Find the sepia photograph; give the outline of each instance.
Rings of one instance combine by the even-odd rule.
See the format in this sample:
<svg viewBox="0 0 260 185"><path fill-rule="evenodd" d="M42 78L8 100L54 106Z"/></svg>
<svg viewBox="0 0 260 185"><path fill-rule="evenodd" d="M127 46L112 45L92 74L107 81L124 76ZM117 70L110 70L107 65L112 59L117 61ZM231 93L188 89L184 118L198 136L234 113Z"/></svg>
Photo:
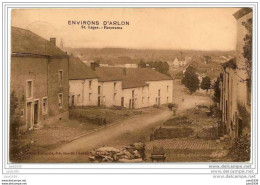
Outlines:
<svg viewBox="0 0 260 185"><path fill-rule="evenodd" d="M252 158L252 145L251 102L255 101L252 97L252 45L253 11L251 7L193 7L137 8L124 8L15 8L11 10L10 41L10 56L9 159L11 163L133 163L214 162L250 162Z"/></svg>

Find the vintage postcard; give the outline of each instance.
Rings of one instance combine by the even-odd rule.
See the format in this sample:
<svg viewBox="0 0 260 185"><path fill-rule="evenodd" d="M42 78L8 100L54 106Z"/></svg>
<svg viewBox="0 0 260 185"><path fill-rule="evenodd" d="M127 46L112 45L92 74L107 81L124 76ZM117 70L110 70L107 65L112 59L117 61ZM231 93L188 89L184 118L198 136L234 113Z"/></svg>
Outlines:
<svg viewBox="0 0 260 185"><path fill-rule="evenodd" d="M253 11L251 7L201 8L167 8L160 8L44 8L24 9L14 8L11 12L11 37L10 110L9 159L11 163L133 163L206 162L249 162L251 158L251 117L252 45Z"/></svg>

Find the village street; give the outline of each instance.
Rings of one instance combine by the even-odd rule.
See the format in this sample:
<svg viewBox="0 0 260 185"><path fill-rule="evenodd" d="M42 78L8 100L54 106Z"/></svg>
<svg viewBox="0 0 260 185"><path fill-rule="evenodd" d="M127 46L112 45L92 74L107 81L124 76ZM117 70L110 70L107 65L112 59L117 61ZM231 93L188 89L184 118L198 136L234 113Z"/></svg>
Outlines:
<svg viewBox="0 0 260 185"><path fill-rule="evenodd" d="M34 156L28 161L33 162L69 162L80 162L87 161L87 154L91 149L96 148L103 146L121 146L128 145L135 142L144 142L149 141L149 137L151 133L154 129L159 127L162 123L173 116L173 113L166 107L161 107L155 114L149 115L135 115L127 119L122 122L116 122L99 130L97 130L87 135L70 142L62 145L50 151L46 151L45 153L34 154ZM211 99L205 94L197 93L190 95L186 90L183 85L181 85L179 80L174 80L174 103L177 103L179 107L177 113L179 115L185 113L185 110L193 108L197 105L211 105Z"/></svg>

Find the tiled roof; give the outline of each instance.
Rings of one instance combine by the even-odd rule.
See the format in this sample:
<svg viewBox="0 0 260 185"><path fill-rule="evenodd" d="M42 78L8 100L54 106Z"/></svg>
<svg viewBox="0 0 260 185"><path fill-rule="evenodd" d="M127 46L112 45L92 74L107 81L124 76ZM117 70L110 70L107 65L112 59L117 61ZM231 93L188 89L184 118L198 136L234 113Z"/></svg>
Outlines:
<svg viewBox="0 0 260 185"><path fill-rule="evenodd" d="M32 32L28 30L15 27L11 27L11 47L12 53L31 54L38 55L57 56L67 56L65 55L67 54L57 47L52 45L49 41Z"/></svg>
<svg viewBox="0 0 260 185"><path fill-rule="evenodd" d="M156 71L150 68L123 68L103 67L99 67L97 68L96 69L96 73L99 77L99 81L104 81L102 82L109 81L122 81L122 88L127 88L142 87L147 85L146 81L147 82L152 81L168 80L172 80L172 78ZM125 74L124 72L125 69Z"/></svg>
<svg viewBox="0 0 260 185"><path fill-rule="evenodd" d="M90 67L83 63L80 59L76 57L70 56L69 61L69 78L70 80L83 79L90 79L97 78L97 76L93 70Z"/></svg>

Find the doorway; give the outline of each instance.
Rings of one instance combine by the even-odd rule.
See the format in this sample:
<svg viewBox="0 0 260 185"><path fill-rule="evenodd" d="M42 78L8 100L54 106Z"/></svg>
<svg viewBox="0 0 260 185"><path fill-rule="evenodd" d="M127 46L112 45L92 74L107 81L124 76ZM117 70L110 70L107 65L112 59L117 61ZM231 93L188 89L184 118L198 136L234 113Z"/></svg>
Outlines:
<svg viewBox="0 0 260 185"><path fill-rule="evenodd" d="M27 102L26 109L26 128L29 129L32 125L32 119L33 121L32 114L32 102Z"/></svg>
<svg viewBox="0 0 260 185"><path fill-rule="evenodd" d="M98 107L102 106L101 105L101 98L102 97L98 96Z"/></svg>
<svg viewBox="0 0 260 185"><path fill-rule="evenodd" d="M160 98L159 96L157 100L158 101L158 105L160 108Z"/></svg>
<svg viewBox="0 0 260 185"><path fill-rule="evenodd" d="M124 107L124 97L121 97L121 107Z"/></svg>
<svg viewBox="0 0 260 185"><path fill-rule="evenodd" d="M75 95L72 95L72 99L71 106L74 107L75 103Z"/></svg>
<svg viewBox="0 0 260 185"><path fill-rule="evenodd" d="M34 124L38 124L39 120L39 100L35 100L34 103Z"/></svg>

